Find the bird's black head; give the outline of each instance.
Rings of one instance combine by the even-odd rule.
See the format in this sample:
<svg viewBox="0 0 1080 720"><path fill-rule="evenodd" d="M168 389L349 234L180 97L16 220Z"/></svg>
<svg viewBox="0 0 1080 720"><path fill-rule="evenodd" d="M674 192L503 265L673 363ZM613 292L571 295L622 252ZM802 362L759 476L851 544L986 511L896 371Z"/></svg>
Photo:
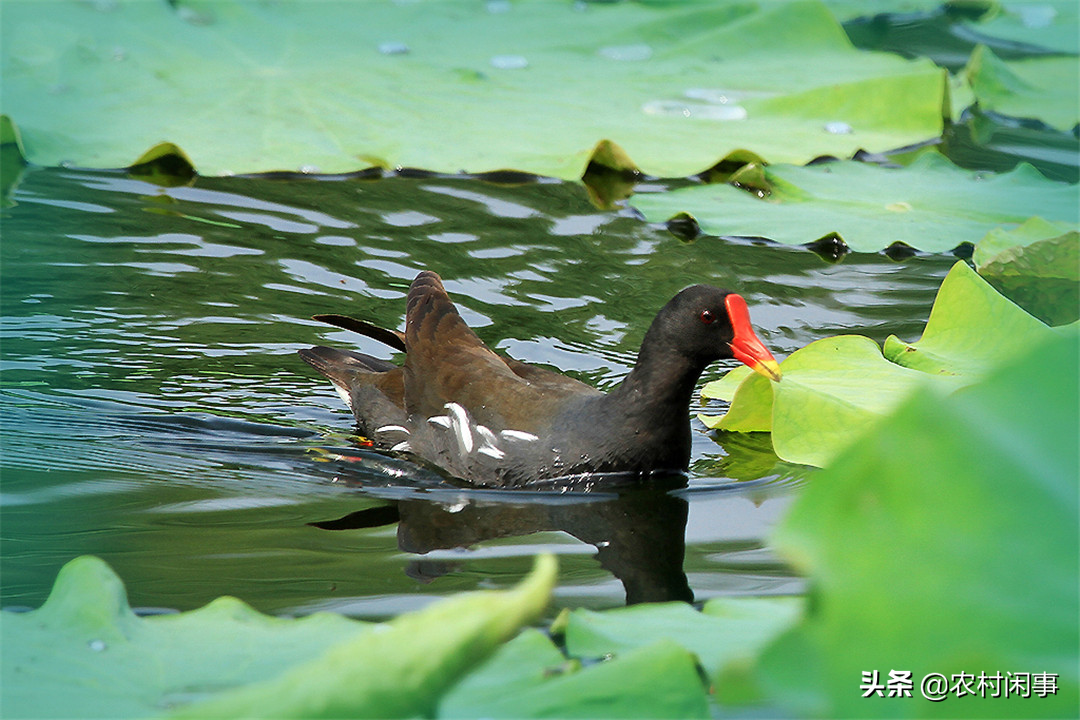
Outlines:
<svg viewBox="0 0 1080 720"><path fill-rule="evenodd" d="M692 364L702 368L715 360L735 358L772 380L779 380L780 372L775 359L753 331L745 301L737 294L706 285L693 285L681 291L661 309L649 330L643 346L650 345L676 353L690 360Z"/></svg>

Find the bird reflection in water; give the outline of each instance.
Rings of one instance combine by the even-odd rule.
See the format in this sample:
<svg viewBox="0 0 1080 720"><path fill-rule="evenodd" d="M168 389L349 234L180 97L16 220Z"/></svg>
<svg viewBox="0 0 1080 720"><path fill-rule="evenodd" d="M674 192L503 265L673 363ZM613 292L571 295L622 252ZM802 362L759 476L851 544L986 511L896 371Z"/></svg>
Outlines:
<svg viewBox="0 0 1080 720"><path fill-rule="evenodd" d="M397 543L402 551L422 555L437 550L471 547L488 540L524 536L540 532L561 531L595 547L600 565L624 585L627 604L670 601L692 602L693 596L683 569L688 502L669 491L686 486L684 476L676 475L642 481L636 477L624 487L608 482L600 492L574 493L499 491L465 491L453 494L453 501L439 501L436 494L421 494L351 513L339 519L310 523L316 527L334 532L378 527L397 523ZM415 561L406 572L419 579L430 580L450 570L445 564Z"/></svg>

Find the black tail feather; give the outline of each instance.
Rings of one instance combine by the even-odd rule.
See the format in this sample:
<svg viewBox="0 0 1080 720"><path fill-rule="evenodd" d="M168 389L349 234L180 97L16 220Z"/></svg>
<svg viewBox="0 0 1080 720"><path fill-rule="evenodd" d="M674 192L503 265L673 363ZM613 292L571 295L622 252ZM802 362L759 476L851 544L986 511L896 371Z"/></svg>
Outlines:
<svg viewBox="0 0 1080 720"><path fill-rule="evenodd" d="M376 340L398 351L405 352L406 348L403 333L386 329L365 321L338 314L320 314L313 316L313 319L344 329L356 332L365 336Z"/></svg>

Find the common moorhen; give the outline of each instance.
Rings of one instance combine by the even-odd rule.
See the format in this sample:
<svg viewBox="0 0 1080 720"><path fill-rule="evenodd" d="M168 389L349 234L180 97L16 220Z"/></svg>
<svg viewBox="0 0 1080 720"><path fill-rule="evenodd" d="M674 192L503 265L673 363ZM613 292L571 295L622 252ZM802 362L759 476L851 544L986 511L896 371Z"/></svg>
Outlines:
<svg viewBox="0 0 1080 720"><path fill-rule="evenodd" d="M341 315L317 315L315 319L374 338L406 354L403 366L356 352L320 346L298 351L301 357L332 382L355 416L361 432L383 447L412 453L477 486L519 487L535 481L586 473L650 473L686 471L691 447L689 406L696 382L708 363L734 357L774 381L780 381L779 365L752 329L746 304L741 296L702 284L683 289L660 310L646 334L633 369L618 387L606 394L567 376L496 354L464 323L435 272L423 271L416 277L408 291L405 333L389 330Z"/></svg>

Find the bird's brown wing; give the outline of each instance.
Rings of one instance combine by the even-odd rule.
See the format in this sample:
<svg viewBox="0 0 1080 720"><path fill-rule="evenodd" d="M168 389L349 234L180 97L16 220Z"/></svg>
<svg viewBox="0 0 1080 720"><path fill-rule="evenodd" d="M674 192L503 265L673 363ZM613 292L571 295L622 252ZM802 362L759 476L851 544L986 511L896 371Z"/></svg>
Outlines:
<svg viewBox="0 0 1080 720"><path fill-rule="evenodd" d="M507 428L534 431L546 427L567 395L598 392L588 386L556 373L504 358L488 348L463 320L446 292L438 275L425 270L414 280L408 295L405 337L407 352L404 369L405 405L408 412L429 416L444 413L444 404L453 402L463 406L476 421L496 430Z"/></svg>

